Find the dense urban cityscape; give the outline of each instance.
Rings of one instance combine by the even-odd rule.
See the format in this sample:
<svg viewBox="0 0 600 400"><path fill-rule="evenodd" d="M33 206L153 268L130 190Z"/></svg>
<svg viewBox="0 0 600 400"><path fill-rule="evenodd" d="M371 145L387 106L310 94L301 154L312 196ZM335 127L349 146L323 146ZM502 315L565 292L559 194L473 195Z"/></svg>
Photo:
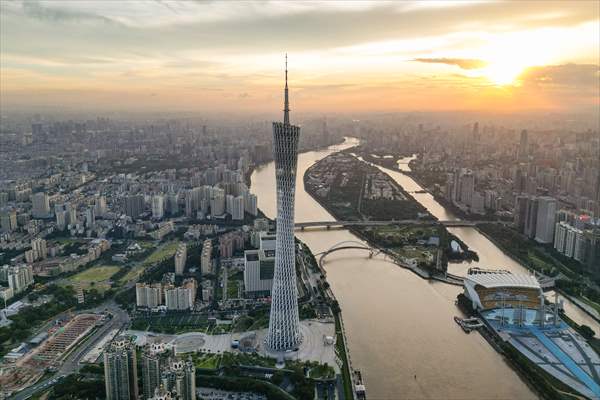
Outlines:
<svg viewBox="0 0 600 400"><path fill-rule="evenodd" d="M600 17L599 2L438 2L198 2L178 1L105 3L44 1L0 1L0 399L214 400L505 399L600 399ZM358 32L361 22L370 32Z"/></svg>

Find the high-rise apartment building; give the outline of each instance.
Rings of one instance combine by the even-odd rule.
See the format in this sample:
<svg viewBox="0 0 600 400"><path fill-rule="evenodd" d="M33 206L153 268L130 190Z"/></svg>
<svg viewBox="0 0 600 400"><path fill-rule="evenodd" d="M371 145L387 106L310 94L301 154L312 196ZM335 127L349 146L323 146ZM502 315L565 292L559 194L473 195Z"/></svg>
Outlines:
<svg viewBox="0 0 600 400"><path fill-rule="evenodd" d="M159 306L163 304L163 296L162 285L159 283L148 284L144 283L136 283L136 303L137 307L144 308L154 308Z"/></svg>
<svg viewBox="0 0 600 400"><path fill-rule="evenodd" d="M203 246L201 254L201 258L200 262L201 266L201 272L203 275L212 273L212 242L209 238L203 242Z"/></svg>
<svg viewBox="0 0 600 400"><path fill-rule="evenodd" d="M182 400L196 400L196 388L195 367L193 363L190 359L184 361L179 359L173 358L170 362L168 368L164 370L161 376L162 380L162 385L164 389L170 391L174 398Z"/></svg>
<svg viewBox="0 0 600 400"><path fill-rule="evenodd" d="M300 128L289 123L289 107L287 77L287 60L286 58L284 116L284 122L273 122L273 142L276 177L277 201L277 218L275 263L268 334L265 340L267 346L271 351L280 352L296 349L302 340L299 328L298 296L296 280L294 231L294 208L298 145L300 133Z"/></svg>
<svg viewBox="0 0 600 400"><path fill-rule="evenodd" d="M165 305L168 310L191 310L194 308L198 285L195 279L190 278L183 281L181 287L175 287L171 284L165 285L164 289Z"/></svg>
<svg viewBox="0 0 600 400"><path fill-rule="evenodd" d="M0 226L3 231L7 232L11 232L17 229L17 215L16 210L12 209L8 210L0 211Z"/></svg>
<svg viewBox="0 0 600 400"><path fill-rule="evenodd" d="M133 219L137 219L144 210L144 197L141 195L133 195L129 196L125 196L124 203L125 214Z"/></svg>
<svg viewBox="0 0 600 400"><path fill-rule="evenodd" d="M231 211L232 220L236 220L240 221L244 220L244 197L240 195L233 198L232 203L232 213Z"/></svg>
<svg viewBox="0 0 600 400"><path fill-rule="evenodd" d="M164 196L160 194L159 194L152 196L152 217L155 219L162 219L164 216Z"/></svg>
<svg viewBox="0 0 600 400"><path fill-rule="evenodd" d="M45 239L40 238L36 238L31 241L31 245L33 254L33 259L35 260L44 259L46 258L48 253L47 248L47 243Z"/></svg>
<svg viewBox="0 0 600 400"><path fill-rule="evenodd" d="M8 268L7 279L9 288L12 289L13 293L16 294L20 293L32 284L33 284L33 270L31 265L22 264L17 266L11 267Z"/></svg>
<svg viewBox="0 0 600 400"><path fill-rule="evenodd" d="M139 396L137 377L137 365L135 344L132 338L123 336L119 336L108 345L104 352L104 367L106 396L106 400L137 400Z"/></svg>
<svg viewBox="0 0 600 400"><path fill-rule="evenodd" d="M107 213L106 197L99 194L95 196L94 209L95 207L95 215L99 217L105 217L106 211Z"/></svg>
<svg viewBox="0 0 600 400"><path fill-rule="evenodd" d="M156 389L160 387L162 383L161 376L163 370L168 364L169 351L166 348L164 343L151 343L144 346L141 358L142 388L144 399L150 399L154 394Z"/></svg>
<svg viewBox="0 0 600 400"><path fill-rule="evenodd" d="M49 198L47 194L43 192L39 192L32 195L31 200L32 198L32 218L46 218L50 216L50 209Z"/></svg>
<svg viewBox="0 0 600 400"><path fill-rule="evenodd" d="M187 247L186 243L180 243L174 257L174 266L176 275L183 275L187 259Z"/></svg>
<svg viewBox="0 0 600 400"><path fill-rule="evenodd" d="M86 209L86 214L85 212L86 219L85 224L86 222L86 228L90 229L94 229L95 225L96 214L95 211L95 207L91 206Z"/></svg>

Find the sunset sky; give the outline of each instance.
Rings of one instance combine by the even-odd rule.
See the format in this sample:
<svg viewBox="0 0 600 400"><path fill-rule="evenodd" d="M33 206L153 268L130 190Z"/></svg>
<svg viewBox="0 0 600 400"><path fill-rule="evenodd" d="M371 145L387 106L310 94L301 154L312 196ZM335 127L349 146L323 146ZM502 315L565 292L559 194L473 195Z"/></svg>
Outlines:
<svg viewBox="0 0 600 400"><path fill-rule="evenodd" d="M379 2L371 1L253 2L172 0L140 1L0 1L0 105L9 109L44 106L112 110L219 111L262 112L280 110L284 53L289 53L292 108L308 112L364 111L463 110L508 111L516 110L595 111L600 103L600 1L573 0L565 2L523 1L409 1Z"/></svg>

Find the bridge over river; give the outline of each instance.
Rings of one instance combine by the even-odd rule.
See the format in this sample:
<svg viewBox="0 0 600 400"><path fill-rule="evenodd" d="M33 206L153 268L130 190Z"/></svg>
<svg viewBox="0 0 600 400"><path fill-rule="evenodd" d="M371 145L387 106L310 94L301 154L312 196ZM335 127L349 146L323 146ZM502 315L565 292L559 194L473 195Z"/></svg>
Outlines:
<svg viewBox="0 0 600 400"><path fill-rule="evenodd" d="M348 221L344 220L322 221L299 222L295 223L295 228L303 230L306 228L325 228L329 229L333 227L366 226L383 226L406 225L422 225L426 226L441 225L448 227L474 227L478 224L483 223L500 223L497 221L477 221L455 220L437 220L415 219L411 219L409 220L356 220Z"/></svg>

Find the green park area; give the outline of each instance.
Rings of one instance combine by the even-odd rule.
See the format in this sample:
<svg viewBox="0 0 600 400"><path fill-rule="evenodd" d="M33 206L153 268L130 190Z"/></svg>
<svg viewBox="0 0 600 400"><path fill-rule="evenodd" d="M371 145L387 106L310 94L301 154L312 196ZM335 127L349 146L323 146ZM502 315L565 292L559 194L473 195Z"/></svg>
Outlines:
<svg viewBox="0 0 600 400"><path fill-rule="evenodd" d="M92 287L102 292L110 288L109 280L114 274L120 270L120 266L110 265L98 265L85 270L72 276L67 279L67 283L78 283L87 289Z"/></svg>
<svg viewBox="0 0 600 400"><path fill-rule="evenodd" d="M220 354L200 353L192 353L191 355L192 361L197 369L207 369L211 370L216 369L219 367L222 356Z"/></svg>
<svg viewBox="0 0 600 400"><path fill-rule="evenodd" d="M154 251L149 255L142 261L131 268L129 272L120 279L120 283L125 283L129 281L135 280L143 273L146 268L167 258L174 256L178 246L179 242L175 240L162 245L161 245Z"/></svg>
<svg viewBox="0 0 600 400"><path fill-rule="evenodd" d="M98 282L108 280L113 274L117 272L120 268L119 266L111 265L98 265L78 273L68 278L72 281L77 282Z"/></svg>

